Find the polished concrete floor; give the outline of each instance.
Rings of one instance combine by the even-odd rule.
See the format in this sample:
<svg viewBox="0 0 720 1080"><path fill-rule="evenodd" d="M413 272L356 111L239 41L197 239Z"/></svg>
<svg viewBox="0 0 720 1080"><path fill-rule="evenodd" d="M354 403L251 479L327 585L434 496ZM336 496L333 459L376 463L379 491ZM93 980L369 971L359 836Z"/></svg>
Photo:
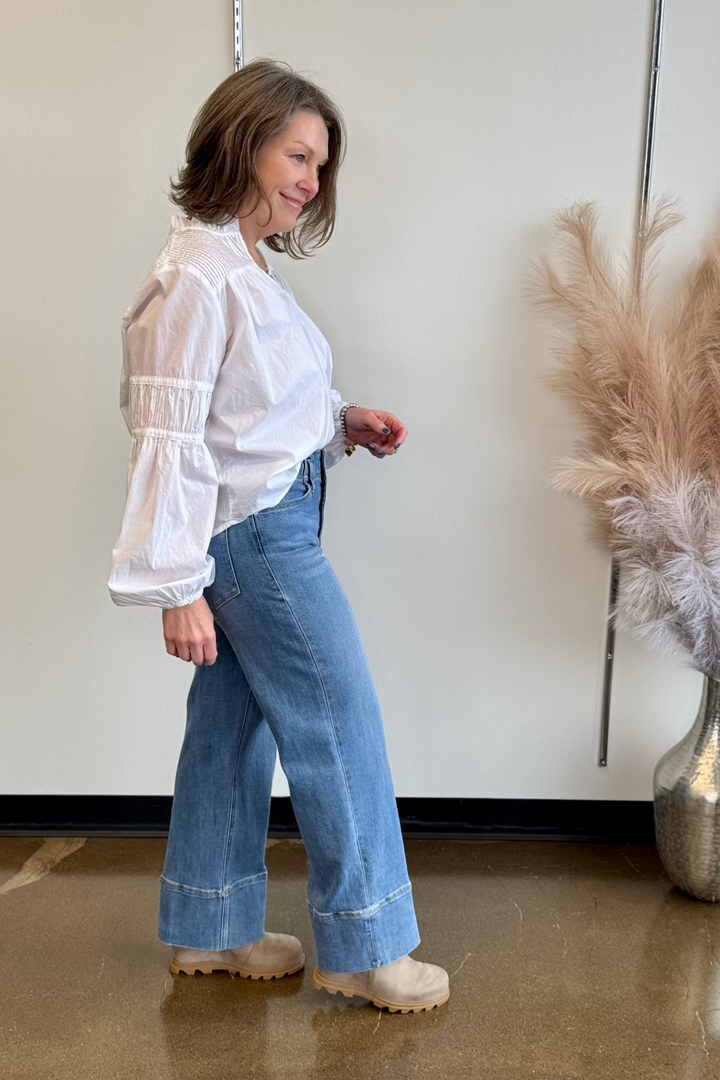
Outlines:
<svg viewBox="0 0 720 1080"><path fill-rule="evenodd" d="M720 1076L720 905L694 900L670 885L654 847L570 843L407 840L406 847L422 940L413 958L440 964L451 973L449 1002L437 1009L417 1014L390 1014L359 998L335 997L313 988L310 978L315 955L306 905L307 859L302 841L268 841L269 890L266 929L298 935L305 944L306 970L277 982L233 979L224 974L172 977L167 970L169 948L156 938L157 887L166 842L160 839L76 839L4 838L0 840L0 1077L4 1080L145 1080L252 1077L336 1080L385 1077L493 1080L640 1080L718 1080Z"/></svg>

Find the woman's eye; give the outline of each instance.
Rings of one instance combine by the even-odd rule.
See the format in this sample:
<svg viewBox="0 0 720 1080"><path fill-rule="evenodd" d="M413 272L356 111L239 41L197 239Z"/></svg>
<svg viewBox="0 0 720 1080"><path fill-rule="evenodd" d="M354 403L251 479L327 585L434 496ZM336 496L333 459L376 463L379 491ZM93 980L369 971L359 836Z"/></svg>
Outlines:
<svg viewBox="0 0 720 1080"><path fill-rule="evenodd" d="M317 166L316 173L319 175L324 167L325 163ZM292 156L296 158L299 158L304 160L306 156L302 153L298 153Z"/></svg>

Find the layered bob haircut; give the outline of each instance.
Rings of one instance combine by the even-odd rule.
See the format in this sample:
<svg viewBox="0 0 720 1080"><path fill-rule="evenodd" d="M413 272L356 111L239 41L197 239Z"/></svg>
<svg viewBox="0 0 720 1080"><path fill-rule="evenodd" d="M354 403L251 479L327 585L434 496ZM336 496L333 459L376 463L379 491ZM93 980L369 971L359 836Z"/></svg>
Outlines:
<svg viewBox="0 0 720 1080"><path fill-rule="evenodd" d="M247 196L255 195L254 210L261 200L271 209L258 178L255 165L258 150L268 141L283 131L297 110L315 113L325 122L328 132L328 161L319 171L319 191L300 213L292 232L271 234L263 239L270 249L298 258L305 257L330 239L335 226L337 174L345 154L346 134L343 119L338 109L326 93L282 61L261 58L254 60L219 84L200 108L193 121L186 146L186 163L179 169L177 182L170 180L170 200L183 209L186 215L211 224L227 224L238 216Z"/></svg>

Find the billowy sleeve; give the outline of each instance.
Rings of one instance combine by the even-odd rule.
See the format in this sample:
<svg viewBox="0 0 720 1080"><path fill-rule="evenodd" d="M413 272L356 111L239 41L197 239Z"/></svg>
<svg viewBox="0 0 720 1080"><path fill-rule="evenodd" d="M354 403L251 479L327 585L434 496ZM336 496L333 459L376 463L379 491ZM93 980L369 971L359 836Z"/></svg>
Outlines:
<svg viewBox="0 0 720 1080"><path fill-rule="evenodd" d="M123 364L120 391L120 409L132 438L127 476L126 502L118 539L113 547L108 588L115 605L143 605L168 609L187 605L200 598L215 576L214 559L207 554L217 504L218 482L214 461L203 437L215 382L226 351L228 334L224 294L191 265L164 265L153 270L122 319Z"/></svg>
<svg viewBox="0 0 720 1080"><path fill-rule="evenodd" d="M345 454L345 439L341 429L339 416L341 408L346 403L339 392L332 387L330 392L335 430L335 434L332 439L324 448L324 462L327 467L331 467L339 462Z"/></svg>

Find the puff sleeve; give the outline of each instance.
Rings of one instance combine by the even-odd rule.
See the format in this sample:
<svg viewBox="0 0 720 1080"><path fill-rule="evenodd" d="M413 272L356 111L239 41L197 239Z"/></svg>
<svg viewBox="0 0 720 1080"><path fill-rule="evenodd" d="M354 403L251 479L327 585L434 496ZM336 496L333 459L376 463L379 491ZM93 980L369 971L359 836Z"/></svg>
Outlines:
<svg viewBox="0 0 720 1080"><path fill-rule="evenodd" d="M127 475L126 503L118 538L113 548L108 586L112 600L117 606L138 605L172 608L187 605L200 598L215 576L214 559L207 554L217 505L218 481L215 464L203 436L214 385L226 351L228 333L224 293L193 266L167 264L153 269L122 318L123 363L120 390L120 409L132 439Z"/></svg>

